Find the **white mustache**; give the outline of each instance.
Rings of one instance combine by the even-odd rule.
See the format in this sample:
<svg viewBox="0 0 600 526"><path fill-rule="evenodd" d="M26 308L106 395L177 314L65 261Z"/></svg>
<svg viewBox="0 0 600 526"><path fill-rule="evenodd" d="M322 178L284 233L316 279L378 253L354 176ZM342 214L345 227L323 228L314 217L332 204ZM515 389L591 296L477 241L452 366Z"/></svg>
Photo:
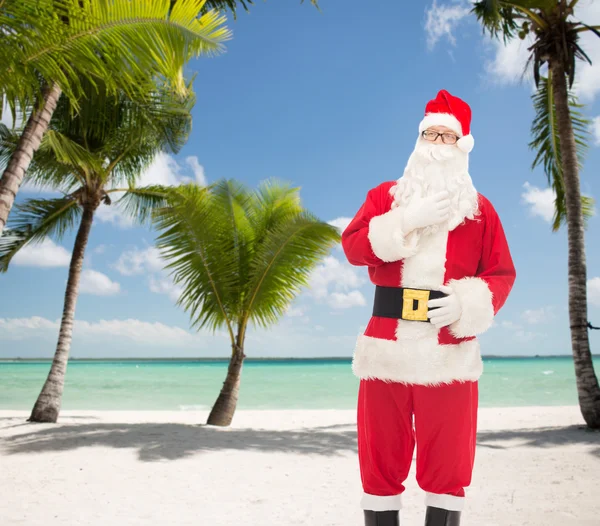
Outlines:
<svg viewBox="0 0 600 526"><path fill-rule="evenodd" d="M456 159L460 153L455 146L451 145L437 144L429 143L422 139L420 139L415 149L415 151L418 155L426 160L433 161L448 161Z"/></svg>

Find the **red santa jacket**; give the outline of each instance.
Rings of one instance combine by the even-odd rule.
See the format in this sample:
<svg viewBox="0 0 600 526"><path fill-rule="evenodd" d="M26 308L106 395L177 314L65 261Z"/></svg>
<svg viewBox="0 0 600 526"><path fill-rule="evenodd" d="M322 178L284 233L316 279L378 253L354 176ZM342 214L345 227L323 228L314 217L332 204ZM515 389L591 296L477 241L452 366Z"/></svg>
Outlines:
<svg viewBox="0 0 600 526"><path fill-rule="evenodd" d="M369 191L365 202L342 234L342 246L348 260L352 265L367 266L371 282L376 285L436 290L442 285L450 286L459 298L462 308L462 317L450 326L438 330L430 323L372 316L363 334L358 335L352 366L354 373L360 378L378 378L391 381L426 385L479 379L483 369L479 345L476 335L485 332L491 325L495 315L504 304L516 278L515 270L501 222L491 203L479 193L479 214L472 220L467 220L452 230L442 230L435 234L421 235L419 230L404 234L402 224L403 210L400 206L392 207L393 197L390 190L396 181L388 181Z"/></svg>

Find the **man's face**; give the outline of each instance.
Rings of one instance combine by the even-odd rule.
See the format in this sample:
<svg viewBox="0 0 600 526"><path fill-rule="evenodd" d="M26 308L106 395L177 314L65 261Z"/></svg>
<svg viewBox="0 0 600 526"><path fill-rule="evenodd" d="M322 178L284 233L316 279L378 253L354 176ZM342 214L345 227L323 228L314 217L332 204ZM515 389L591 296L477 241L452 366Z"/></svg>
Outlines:
<svg viewBox="0 0 600 526"><path fill-rule="evenodd" d="M459 138L453 130L447 127L435 125L428 128L422 133L421 137L426 141L432 144L438 144L451 145L457 148L457 141Z"/></svg>

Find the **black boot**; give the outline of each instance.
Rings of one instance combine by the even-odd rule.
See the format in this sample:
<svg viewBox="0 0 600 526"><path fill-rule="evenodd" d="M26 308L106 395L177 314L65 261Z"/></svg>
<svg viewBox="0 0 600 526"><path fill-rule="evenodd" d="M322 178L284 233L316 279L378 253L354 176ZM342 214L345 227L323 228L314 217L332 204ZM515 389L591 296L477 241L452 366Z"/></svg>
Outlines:
<svg viewBox="0 0 600 526"><path fill-rule="evenodd" d="M368 510L364 510L365 520L365 526L399 526L399 511L379 511L379 512Z"/></svg>
<svg viewBox="0 0 600 526"><path fill-rule="evenodd" d="M460 516L461 512L457 511L452 511L434 507L428 506L426 510L425 526L460 526Z"/></svg>

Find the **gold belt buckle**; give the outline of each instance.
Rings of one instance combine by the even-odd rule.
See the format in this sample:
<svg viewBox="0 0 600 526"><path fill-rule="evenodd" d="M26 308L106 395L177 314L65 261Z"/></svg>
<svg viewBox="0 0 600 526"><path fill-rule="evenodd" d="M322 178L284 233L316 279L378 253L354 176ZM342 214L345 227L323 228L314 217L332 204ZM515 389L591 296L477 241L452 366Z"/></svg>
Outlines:
<svg viewBox="0 0 600 526"><path fill-rule="evenodd" d="M415 321L428 321L427 312L428 314L428 302L430 295L430 290L403 289L403 299L402 318L406 320ZM415 300L417 306L415 309Z"/></svg>

